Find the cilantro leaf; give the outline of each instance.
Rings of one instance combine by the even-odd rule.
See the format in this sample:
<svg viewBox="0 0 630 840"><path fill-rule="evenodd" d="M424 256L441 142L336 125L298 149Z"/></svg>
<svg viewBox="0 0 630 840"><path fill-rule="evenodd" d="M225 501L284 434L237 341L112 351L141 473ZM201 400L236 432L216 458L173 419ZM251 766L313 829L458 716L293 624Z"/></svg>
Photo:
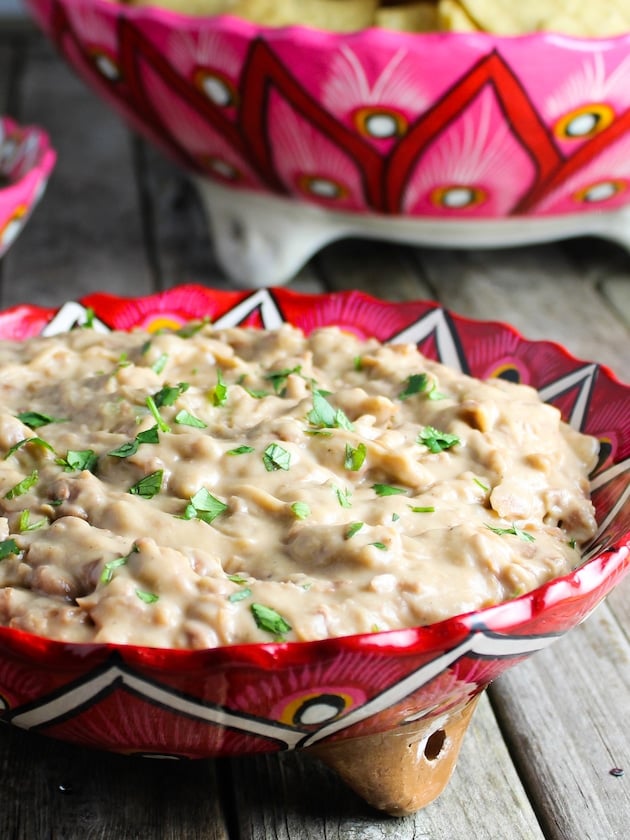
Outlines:
<svg viewBox="0 0 630 840"><path fill-rule="evenodd" d="M181 382L174 386L166 385L152 395L152 398L156 407L169 406L174 404L181 394L188 390L190 386L189 383Z"/></svg>
<svg viewBox="0 0 630 840"><path fill-rule="evenodd" d="M441 431L431 426L425 426L420 432L418 436L417 442L427 447L432 454L437 454L454 446L462 442L458 436Z"/></svg>
<svg viewBox="0 0 630 840"><path fill-rule="evenodd" d="M435 512L435 506L415 506L409 505L410 510L415 513L431 513Z"/></svg>
<svg viewBox="0 0 630 840"><path fill-rule="evenodd" d="M513 535L527 542L534 542L536 537L524 531L513 523L511 527L508 528L494 527L486 523L486 527L494 533L498 535Z"/></svg>
<svg viewBox="0 0 630 840"><path fill-rule="evenodd" d="M280 394L283 390L286 384L288 377L292 374L301 374L301 365L298 365L292 368L287 368L277 371L273 371L263 377L272 383L275 393Z"/></svg>
<svg viewBox="0 0 630 840"><path fill-rule="evenodd" d="M348 527L344 536L344 539L348 540L355 536L363 527L364 523L360 521L353 523Z"/></svg>
<svg viewBox="0 0 630 840"><path fill-rule="evenodd" d="M168 353L161 353L154 363L151 365L151 369L157 374L161 374L164 370L168 361Z"/></svg>
<svg viewBox="0 0 630 840"><path fill-rule="evenodd" d="M214 406L223 406L227 403L228 390L227 386L223 380L221 370L217 368L217 384L213 387L209 393L209 398Z"/></svg>
<svg viewBox="0 0 630 840"><path fill-rule="evenodd" d="M352 504L351 499L351 493L348 489L337 486L333 488L337 498L337 499L341 507L346 508L351 508Z"/></svg>
<svg viewBox="0 0 630 840"><path fill-rule="evenodd" d="M68 472L88 470L93 472L98 462L98 457L94 451L90 449L86 450L68 450L65 458L58 458L56 461L57 464L64 467L64 471Z"/></svg>
<svg viewBox="0 0 630 840"><path fill-rule="evenodd" d="M11 538L0 541L0 560L3 560L10 556L19 554L20 550L17 544L14 539Z"/></svg>
<svg viewBox="0 0 630 840"><path fill-rule="evenodd" d="M358 471L364 463L368 449L364 443L359 443L357 447L353 448L350 444L346 444L345 453L344 467L349 470L354 471Z"/></svg>
<svg viewBox="0 0 630 840"><path fill-rule="evenodd" d="M154 396L148 396L146 399L146 404L151 412L159 430L165 433L170 432L170 427L163 419L160 414L158 406ZM161 403L163 406L165 403Z"/></svg>
<svg viewBox="0 0 630 840"><path fill-rule="evenodd" d="M193 415L186 410L183 409L178 412L174 419L175 423L200 429L207 428L207 424L202 420Z"/></svg>
<svg viewBox="0 0 630 840"><path fill-rule="evenodd" d="M264 449L263 458L263 463L267 471L284 470L289 470L291 463L291 453L276 443L272 443Z"/></svg>
<svg viewBox="0 0 630 840"><path fill-rule="evenodd" d="M37 483L39 475L37 470L33 470L31 474L17 483L5 494L4 498L10 500L16 498L25 494Z"/></svg>
<svg viewBox="0 0 630 840"><path fill-rule="evenodd" d="M30 428L34 429L53 423L67 422L66 418L58 418L38 412L32 411L27 411L16 415L17 419Z"/></svg>
<svg viewBox="0 0 630 840"><path fill-rule="evenodd" d="M136 594L138 598L142 601L147 604L153 604L159 600L159 596L153 593L137 589L135 590Z"/></svg>
<svg viewBox="0 0 630 840"><path fill-rule="evenodd" d="M270 633L277 637L281 637L285 633L289 632L292 628L290 624L275 610L262 604L254 602L250 606L251 611L258 628Z"/></svg>
<svg viewBox="0 0 630 840"><path fill-rule="evenodd" d="M310 516L311 512L310 506L305 502L299 501L295 501L291 506L291 510L296 518L300 520L304 520Z"/></svg>
<svg viewBox="0 0 630 840"><path fill-rule="evenodd" d="M425 372L420 374L412 374L407 378L404 389L398 395L399 399L405 400L416 394L423 394L427 397L432 400L444 399L444 395L437 391L437 384L434 378Z"/></svg>
<svg viewBox="0 0 630 840"><path fill-rule="evenodd" d="M228 508L227 504L221 501L211 494L207 489L202 487L191 498L182 518L187 519L198 519L210 524L221 514L225 512Z"/></svg>
<svg viewBox="0 0 630 840"><path fill-rule="evenodd" d="M6 460L21 448L28 445L37 445L54 453L54 448L46 441L39 437L35 436L33 437L25 438L10 447L3 459Z"/></svg>
<svg viewBox="0 0 630 840"><path fill-rule="evenodd" d="M228 597L228 601L232 603L236 603L246 599L252 595L251 589L247 588L243 588L232 593Z"/></svg>
<svg viewBox="0 0 630 840"><path fill-rule="evenodd" d="M99 579L101 583L108 584L112 580L114 571L119 568L127 564L132 553L138 552L138 548L134 546L131 552L126 556L119 557L105 563Z"/></svg>
<svg viewBox="0 0 630 840"><path fill-rule="evenodd" d="M252 453L256 450L248 445L242 445L238 447L227 451L226 454L233 456Z"/></svg>
<svg viewBox="0 0 630 840"><path fill-rule="evenodd" d="M30 518L30 511L26 509L21 512L19 520L18 528L20 532L25 532L37 530L50 523L46 517L35 522L31 523Z"/></svg>
<svg viewBox="0 0 630 840"><path fill-rule="evenodd" d="M139 496L146 499L150 499L159 493L161 489L164 471L161 469L145 476L127 490L130 494Z"/></svg>
<svg viewBox="0 0 630 840"><path fill-rule="evenodd" d="M336 409L326 400L325 392L314 388L313 391L313 409L308 413L307 418L310 424L317 428L342 428L353 432L353 425L342 409Z"/></svg>
<svg viewBox="0 0 630 840"><path fill-rule="evenodd" d="M408 491L403 488L401 488L386 484L377 483L372 485L372 488L378 496L383 497L387 496L400 495L404 494Z"/></svg>

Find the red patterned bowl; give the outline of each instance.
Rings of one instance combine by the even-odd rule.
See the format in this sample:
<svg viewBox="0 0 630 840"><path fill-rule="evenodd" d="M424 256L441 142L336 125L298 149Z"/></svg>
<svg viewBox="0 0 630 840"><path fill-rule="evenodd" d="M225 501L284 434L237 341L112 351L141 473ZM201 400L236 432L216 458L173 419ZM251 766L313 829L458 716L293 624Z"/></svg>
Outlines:
<svg viewBox="0 0 630 840"><path fill-rule="evenodd" d="M0 118L0 258L4 255L22 229L30 214L42 196L57 156L50 145L47 133L35 126L22 127L14 120L5 116Z"/></svg>
<svg viewBox="0 0 630 840"><path fill-rule="evenodd" d="M577 360L555 343L528 341L506 325L463 319L430 302L387 303L356 292L308 296L282 289L232 293L185 285L147 298L127 299L97 293L56 310L24 305L0 314L0 337L18 340L37 334L61 332L86 319L86 308L96 313L95 328L154 330L204 316L221 326L240 325L272 328L286 320L308 332L321 325L336 324L361 335L414 341L425 354L478 377L504 376L536 387L545 399L559 407L570 424L601 439L601 457L591 481L599 529L580 568L512 601L425 627L309 642L245 645L198 651L153 649L130 646L67 644L0 627L0 702L4 721L72 742L125 753L192 758L222 756L306 747L332 766L371 803L393 813L408 813L429 802L445 786L454 765L461 739L479 693L503 671L551 643L587 616L630 568L630 389L599 365Z"/></svg>
<svg viewBox="0 0 630 840"><path fill-rule="evenodd" d="M315 250L333 239L352 234L438 245L506 245L588 233L600 234L630 245L630 157L630 36L588 40L545 33L509 38L480 33L411 34L374 29L342 35L300 27L269 29L230 17L189 17L146 6L136 7L105 0L27 0L35 18L73 67L130 123L193 173L207 208L218 254L227 273L241 283L264 286L286 281Z"/></svg>

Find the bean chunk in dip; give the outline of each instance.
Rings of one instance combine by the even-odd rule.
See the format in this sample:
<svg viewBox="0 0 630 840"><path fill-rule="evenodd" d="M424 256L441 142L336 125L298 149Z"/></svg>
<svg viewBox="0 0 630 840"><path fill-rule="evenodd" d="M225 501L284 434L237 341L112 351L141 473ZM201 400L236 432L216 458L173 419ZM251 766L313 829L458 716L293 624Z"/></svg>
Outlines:
<svg viewBox="0 0 630 840"><path fill-rule="evenodd" d="M529 387L500 380L480 381L423 357L414 345L361 340L335 328L321 328L307 337L289 324L269 331L198 324L176 332L104 334L79 328L61 336L0 343L0 624L64 641L133 644L169 648L210 648L240 643L309 640L423 625L511 599L577 567L581 548L595 532L594 512L588 495L588 475L597 460L597 440L574 431Z"/></svg>

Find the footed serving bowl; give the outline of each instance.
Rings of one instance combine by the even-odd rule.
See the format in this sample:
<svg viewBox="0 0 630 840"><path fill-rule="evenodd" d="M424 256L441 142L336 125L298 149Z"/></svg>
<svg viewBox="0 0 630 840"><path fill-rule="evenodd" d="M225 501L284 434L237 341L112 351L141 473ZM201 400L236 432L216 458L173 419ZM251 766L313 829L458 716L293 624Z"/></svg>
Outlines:
<svg viewBox="0 0 630 840"><path fill-rule="evenodd" d="M270 29L228 16L190 17L147 6L131 6L105 0L26 0L35 17L69 64L130 123L191 173L206 207L218 257L226 273L239 284L265 286L286 282L315 251L333 239L354 235L433 245L466 247L511 245L585 234L602 235L630 247L630 86L630 34L606 39L585 39L545 33L510 38L477 33L414 34L373 29L344 35L300 27Z"/></svg>
<svg viewBox="0 0 630 840"><path fill-rule="evenodd" d="M35 126L24 127L8 116L0 116L0 258L4 255L21 231L32 211L43 195L47 182L56 160L56 154L52 148L47 134L41 129Z"/></svg>
<svg viewBox="0 0 630 840"><path fill-rule="evenodd" d="M545 647L586 618L630 568L630 388L597 364L578 360L554 343L527 340L507 325L460 318L429 302L389 303L355 292L304 296L288 290L217 291L186 285L146 298L128 299L98 292L54 310L25 305L0 313L0 337L14 340L71 329L89 319L95 330L178 327L192 319L207 318L218 326L274 327L287 320L308 332L322 325L337 325L348 331L386 341L414 341L425 354L480 378L501 376L537 387L543 398L557 406L573 426L601 439L601 458L590 479L599 528L579 568L509 602L427 626L317 641L244 645L196 651L99 644L68 644L0 627L0 720L63 740L122 753L175 758L204 758L303 748L323 760L372 805L394 814L411 813L434 799L445 786L455 765L460 744L480 693L502 672Z"/></svg>

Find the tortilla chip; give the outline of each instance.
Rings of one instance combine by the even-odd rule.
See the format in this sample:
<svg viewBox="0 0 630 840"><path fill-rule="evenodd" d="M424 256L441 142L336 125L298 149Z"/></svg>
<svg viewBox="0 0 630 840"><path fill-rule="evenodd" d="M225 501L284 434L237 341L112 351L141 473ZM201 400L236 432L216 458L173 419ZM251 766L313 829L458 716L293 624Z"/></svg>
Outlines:
<svg viewBox="0 0 630 840"><path fill-rule="evenodd" d="M382 28L393 30L413 32L421 32L434 31L438 29L437 5L432 2L404 2L380 7L377 11L375 21L376 25Z"/></svg>
<svg viewBox="0 0 630 840"><path fill-rule="evenodd" d="M339 32L357 31L373 25L378 0L237 0L233 13L237 16L262 24L273 26L281 26L297 24Z"/></svg>
<svg viewBox="0 0 630 840"><path fill-rule="evenodd" d="M440 30L462 32L477 31L479 28L466 12L457 0L439 0L437 12L438 22Z"/></svg>
<svg viewBox="0 0 630 840"><path fill-rule="evenodd" d="M524 2L514 2L514 0L460 0L462 6L470 17L481 29L501 35L514 35L538 31L553 31L573 35L596 36L617 34L630 30L630 0L599 0L595 3L581 0L528 0Z"/></svg>

